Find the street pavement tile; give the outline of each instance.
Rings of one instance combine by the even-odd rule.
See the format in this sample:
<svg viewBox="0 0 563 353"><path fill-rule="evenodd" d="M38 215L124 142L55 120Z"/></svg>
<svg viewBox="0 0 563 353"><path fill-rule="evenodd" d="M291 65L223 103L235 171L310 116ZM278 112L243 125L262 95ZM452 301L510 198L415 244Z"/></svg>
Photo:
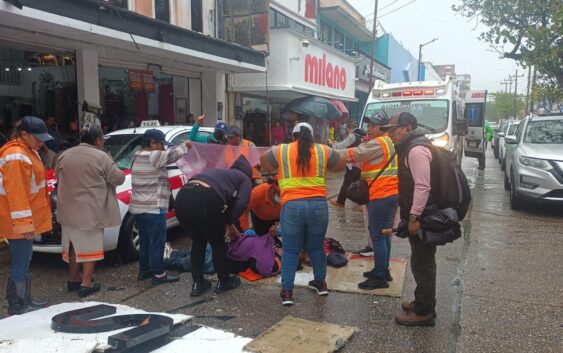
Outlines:
<svg viewBox="0 0 563 353"><path fill-rule="evenodd" d="M495 353L514 352L532 352L536 353L551 352L561 352L562 344L561 337L561 306L550 306L535 302L513 302L495 297L491 298L468 296L464 296L463 307L460 324L463 329L457 347L457 352L462 353L485 352Z"/></svg>
<svg viewBox="0 0 563 353"><path fill-rule="evenodd" d="M264 333L246 345L243 349L257 353L284 353L289 352L312 353L330 353L341 349L358 328L347 326L337 325L321 322L310 321L287 316Z"/></svg>

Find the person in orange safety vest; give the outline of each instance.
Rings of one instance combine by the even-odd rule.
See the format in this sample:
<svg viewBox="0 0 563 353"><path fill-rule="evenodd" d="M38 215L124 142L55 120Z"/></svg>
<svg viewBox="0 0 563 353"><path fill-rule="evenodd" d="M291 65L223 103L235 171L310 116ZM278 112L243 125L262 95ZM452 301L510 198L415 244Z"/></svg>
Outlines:
<svg viewBox="0 0 563 353"><path fill-rule="evenodd" d="M366 280L358 284L358 288L367 290L389 287L389 283L392 279L389 268L389 261L391 249L391 238L382 234L382 230L392 227L398 204L398 163L393 143L380 127L388 123L389 119L379 112L368 118L368 140L356 147L347 149L335 150L352 163L360 162L361 178L370 184L373 178L383 171L378 178L371 186L369 190L369 201L368 205L369 229L374 251L374 259L375 265L373 270L364 273Z"/></svg>
<svg viewBox="0 0 563 353"><path fill-rule="evenodd" d="M256 146L252 141L242 138L242 134L239 127L235 125L229 127L227 134L227 139L228 145L242 147L243 149L242 153L245 154L245 151L248 151L249 148L255 148ZM258 167L253 165L252 172L253 174L252 179L255 186L262 183L262 177ZM232 158L233 162L237 158Z"/></svg>
<svg viewBox="0 0 563 353"><path fill-rule="evenodd" d="M239 220L241 229L245 235L252 236L261 236L267 234L272 226L279 220L281 211L280 198L280 190L277 178L269 182L261 184L253 188L247 212L242 215ZM252 223L252 227L250 226L249 217L249 212Z"/></svg>
<svg viewBox="0 0 563 353"><path fill-rule="evenodd" d="M314 280L309 282L309 288L314 290L320 295L327 295L326 270L327 261L324 249L324 240L328 224L328 214L327 191L325 178L328 170L339 170L344 168L346 160L327 146L314 143L312 126L304 121L295 125L293 129L293 143L277 145L261 156L260 160L263 168L272 171L279 168L278 181L281 192L281 226L283 250L282 257L282 286L280 295L283 305L292 305L295 274L298 264L300 251L304 248L309 255L313 266Z"/></svg>
<svg viewBox="0 0 563 353"><path fill-rule="evenodd" d="M52 216L48 193L46 187L46 170L37 152L46 142L54 138L49 134L45 123L37 117L26 116L21 121L14 134L16 138L0 148L0 236L8 239L12 259L10 276L7 282L8 313L11 315L24 313L47 305L46 301L35 300L31 296L31 279L28 271L33 249L33 239L43 233L52 230Z"/></svg>

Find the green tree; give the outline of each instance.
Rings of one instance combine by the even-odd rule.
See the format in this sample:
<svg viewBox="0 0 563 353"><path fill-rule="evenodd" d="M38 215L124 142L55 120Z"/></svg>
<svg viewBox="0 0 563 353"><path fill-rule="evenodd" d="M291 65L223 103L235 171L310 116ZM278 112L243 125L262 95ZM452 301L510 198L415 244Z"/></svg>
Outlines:
<svg viewBox="0 0 563 353"><path fill-rule="evenodd" d="M462 4L452 6L454 11L468 18L476 18L489 29L480 34L480 39L489 44L505 58L513 59L525 66L535 66L542 84L563 90L563 2L559 0L460 0Z"/></svg>
<svg viewBox="0 0 563 353"><path fill-rule="evenodd" d="M500 119L505 119L514 116L514 94L501 92L498 92L490 94L491 100L487 103L486 110L486 119L490 121L497 121ZM523 97L518 96L516 100L516 114L518 118L524 115L524 111L525 103Z"/></svg>

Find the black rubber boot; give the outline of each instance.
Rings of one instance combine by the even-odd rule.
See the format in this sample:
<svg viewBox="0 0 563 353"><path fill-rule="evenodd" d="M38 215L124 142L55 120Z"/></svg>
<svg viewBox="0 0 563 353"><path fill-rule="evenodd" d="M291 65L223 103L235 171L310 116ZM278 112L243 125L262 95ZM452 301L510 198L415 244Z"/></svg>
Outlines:
<svg viewBox="0 0 563 353"><path fill-rule="evenodd" d="M49 301L33 298L31 295L31 275L28 275L26 282L26 295L25 295L28 305L33 309L38 309L47 306L48 302Z"/></svg>
<svg viewBox="0 0 563 353"><path fill-rule="evenodd" d="M27 303L26 296L26 281L15 282L10 278L8 278L8 281L6 297L9 305L8 310L8 315L16 315L23 314L32 310Z"/></svg>

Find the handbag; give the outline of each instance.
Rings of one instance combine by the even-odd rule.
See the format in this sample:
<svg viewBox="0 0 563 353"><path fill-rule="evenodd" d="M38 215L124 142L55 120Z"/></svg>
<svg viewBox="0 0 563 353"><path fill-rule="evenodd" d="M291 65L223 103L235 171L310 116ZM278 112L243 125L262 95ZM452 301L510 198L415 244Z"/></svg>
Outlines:
<svg viewBox="0 0 563 353"><path fill-rule="evenodd" d="M360 180L352 182L347 189L346 194L347 198L352 201L360 205L367 205L369 202L369 190L373 184L381 175L394 159L397 152L394 152L385 165L379 172L371 181L369 186L366 180Z"/></svg>

